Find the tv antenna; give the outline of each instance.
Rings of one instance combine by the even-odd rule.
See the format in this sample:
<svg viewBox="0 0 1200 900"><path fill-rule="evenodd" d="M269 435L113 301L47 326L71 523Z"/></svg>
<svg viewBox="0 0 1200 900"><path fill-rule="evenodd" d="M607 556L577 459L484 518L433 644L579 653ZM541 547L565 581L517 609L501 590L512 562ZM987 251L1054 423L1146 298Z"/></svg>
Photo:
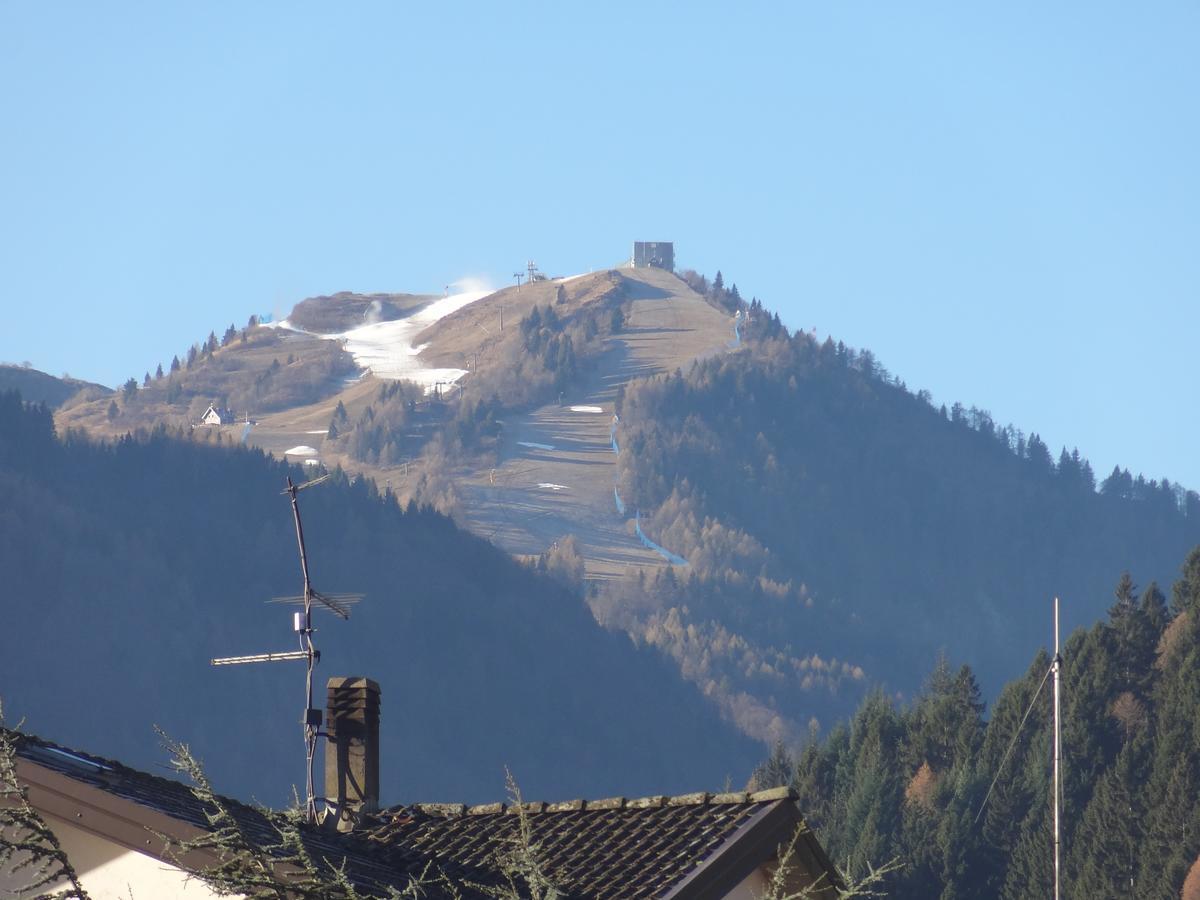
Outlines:
<svg viewBox="0 0 1200 900"><path fill-rule="evenodd" d="M531 283L535 280L535 276L538 272L536 264L532 259L527 262L527 282Z"/></svg>
<svg viewBox="0 0 1200 900"><path fill-rule="evenodd" d="M314 761L318 737L326 734L321 731L322 710L313 706L313 673L321 655L313 643L312 611L315 605L331 612L343 619L349 619L350 608L362 598L362 594L322 594L311 586L306 548L298 500L299 492L325 482L331 476L327 475L296 485L288 475L286 489L280 494L289 497L295 524L304 592L298 596L274 598L267 602L288 604L303 607L293 614L293 630L298 634L301 649L212 659L210 665L217 666L282 661L304 660L306 664L305 693L306 700L304 717L302 721L306 755L306 817L310 824L316 822L316 800L314 788Z"/></svg>

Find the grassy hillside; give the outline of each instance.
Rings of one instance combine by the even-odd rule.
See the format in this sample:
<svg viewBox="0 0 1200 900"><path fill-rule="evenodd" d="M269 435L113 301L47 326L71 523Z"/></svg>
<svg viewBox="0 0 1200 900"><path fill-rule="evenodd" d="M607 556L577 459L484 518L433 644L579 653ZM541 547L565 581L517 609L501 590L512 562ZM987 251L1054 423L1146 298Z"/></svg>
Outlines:
<svg viewBox="0 0 1200 900"><path fill-rule="evenodd" d="M0 391L18 391L30 402L41 403L52 409L58 408L68 400L83 392L89 397L97 399L111 395L111 389L95 384L64 376L59 378L29 367L4 364L0 364Z"/></svg>
<svg viewBox="0 0 1200 900"><path fill-rule="evenodd" d="M389 321L407 316L434 298L428 295L394 294L379 293L366 295L349 292L340 292L333 295L308 298L297 304L288 316L288 322L299 330L320 334L331 334L340 333L371 322Z"/></svg>
<svg viewBox="0 0 1200 900"><path fill-rule="evenodd" d="M291 664L211 669L209 657L291 648L290 612L262 601L300 589L293 530L286 499L278 495L288 469L256 451L219 449L157 435L105 445L56 438L45 409L24 409L11 393L0 400L0 566L5 572L5 621L0 683L10 718L25 717L30 731L151 769L159 760L152 723L193 744L222 790L279 803L302 777L302 671ZM363 674L379 680L383 690L384 800L481 800L502 794L504 765L511 767L529 796L614 795L721 788L727 775L741 782L757 754L754 746L721 723L696 690L680 680L669 663L596 626L576 597L434 512L400 508L365 482L339 479L303 495L315 585L326 591L362 591L368 595L349 622L321 621L317 640L324 654L318 675Z"/></svg>
<svg viewBox="0 0 1200 900"><path fill-rule="evenodd" d="M276 410L289 409L337 394L359 373L352 357L335 342L288 330L251 325L239 332L231 326L220 341L214 333L201 345L193 346L183 358L174 357L170 364L139 379L132 379L116 395L94 398L82 393L57 411L56 420L61 429L81 428L98 437L114 437L140 428L148 430L161 425L184 429L197 422L210 404L228 410L239 421Z"/></svg>

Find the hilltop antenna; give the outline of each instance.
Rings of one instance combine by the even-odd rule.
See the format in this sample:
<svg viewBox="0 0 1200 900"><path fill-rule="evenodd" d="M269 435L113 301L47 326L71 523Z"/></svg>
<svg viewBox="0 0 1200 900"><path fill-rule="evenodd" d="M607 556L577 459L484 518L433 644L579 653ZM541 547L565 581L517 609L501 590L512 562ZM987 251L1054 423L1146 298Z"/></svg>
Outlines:
<svg viewBox="0 0 1200 900"><path fill-rule="evenodd" d="M527 263L527 283L531 283L535 280L535 276L537 273L537 266L533 260L529 260Z"/></svg>
<svg viewBox="0 0 1200 900"><path fill-rule="evenodd" d="M1061 662L1059 624L1059 600L1057 595L1054 599L1054 629L1055 653L1051 668L1053 675L1053 727L1054 745L1053 778L1054 880L1054 900L1059 900L1060 890L1060 854L1061 850L1060 833L1060 772L1062 755L1061 750L1060 680Z"/></svg>
<svg viewBox="0 0 1200 900"><path fill-rule="evenodd" d="M293 613L293 629L299 636L301 650L273 652L243 656L215 658L210 661L212 666L233 665L266 662L302 660L306 661L305 694L306 700L303 727L306 756L306 817L310 824L316 822L316 801L314 787L314 764L317 738L325 733L320 730L322 723L322 710L313 707L313 673L321 654L313 644L312 610L315 603L343 619L349 619L350 607L361 599L361 594L323 594L315 590L311 584L304 536L298 501L299 491L321 484L331 476L325 475L296 486L288 475L286 488L281 494L289 497L294 519L303 581L303 593L299 596L274 598L268 602L284 603L302 606L302 610Z"/></svg>
<svg viewBox="0 0 1200 900"><path fill-rule="evenodd" d="M1059 598L1055 596L1053 606L1054 628L1054 656L1007 747L975 818L974 824L978 824L1007 761L1047 681L1052 679L1053 703L1053 718L1052 722L1053 738L1053 864L1054 876L1053 899L1059 900L1061 876L1061 820L1060 809L1062 749L1061 744L1061 672L1062 662L1059 623Z"/></svg>

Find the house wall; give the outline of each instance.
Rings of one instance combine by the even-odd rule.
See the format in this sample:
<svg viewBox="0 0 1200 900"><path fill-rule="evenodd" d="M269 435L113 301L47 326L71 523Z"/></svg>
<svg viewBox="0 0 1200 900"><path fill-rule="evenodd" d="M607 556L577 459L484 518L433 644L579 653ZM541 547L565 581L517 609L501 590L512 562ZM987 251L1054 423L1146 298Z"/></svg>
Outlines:
<svg viewBox="0 0 1200 900"><path fill-rule="evenodd" d="M722 900L758 900L765 895L769 881L766 872L762 866L752 872L730 892Z"/></svg>
<svg viewBox="0 0 1200 900"><path fill-rule="evenodd" d="M774 859L753 871L731 891L721 900L760 900L766 894L774 868ZM797 894L806 888L814 888L816 881L814 874L815 870L810 869L801 864L791 870L786 880L786 892L790 895ZM824 890L814 890L815 897L828 897L832 900L835 893L828 885L828 881L821 881Z"/></svg>
<svg viewBox="0 0 1200 900"><path fill-rule="evenodd" d="M52 828L90 896L95 900L141 900L148 897L157 900L203 900L219 896L201 881L187 879L186 873L152 856L131 850L61 820L47 818L47 823ZM60 890L66 885L59 885L49 890ZM0 882L0 895L4 894L4 885Z"/></svg>

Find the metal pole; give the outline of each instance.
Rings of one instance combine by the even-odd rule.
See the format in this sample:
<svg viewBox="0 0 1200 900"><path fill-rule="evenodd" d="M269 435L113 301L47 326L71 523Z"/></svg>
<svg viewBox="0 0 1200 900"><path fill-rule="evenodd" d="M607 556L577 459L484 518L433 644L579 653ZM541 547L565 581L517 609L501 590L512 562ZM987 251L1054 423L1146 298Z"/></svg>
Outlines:
<svg viewBox="0 0 1200 900"><path fill-rule="evenodd" d="M1054 797L1053 802L1054 855L1054 900L1059 900L1060 894L1060 809L1059 805L1060 787L1061 744L1060 707L1060 673L1061 665L1059 623L1059 599L1054 597L1054 630L1055 652L1052 669L1053 673L1054 733L1053 782Z"/></svg>
<svg viewBox="0 0 1200 900"><path fill-rule="evenodd" d="M306 654L305 705L304 733L306 756L306 818L310 824L316 821L314 771L314 763L318 729L310 720L310 711L313 707L313 672L315 665L316 655L312 640L312 628L311 605L312 595L302 523L298 505L298 488L288 475L287 482L295 523L303 577L304 630L302 634L302 644Z"/></svg>
<svg viewBox="0 0 1200 900"><path fill-rule="evenodd" d="M310 602L311 590L303 531L298 506L298 488L288 475L287 480L287 490L289 494L295 523L303 578L303 592L306 616L308 614Z"/></svg>

